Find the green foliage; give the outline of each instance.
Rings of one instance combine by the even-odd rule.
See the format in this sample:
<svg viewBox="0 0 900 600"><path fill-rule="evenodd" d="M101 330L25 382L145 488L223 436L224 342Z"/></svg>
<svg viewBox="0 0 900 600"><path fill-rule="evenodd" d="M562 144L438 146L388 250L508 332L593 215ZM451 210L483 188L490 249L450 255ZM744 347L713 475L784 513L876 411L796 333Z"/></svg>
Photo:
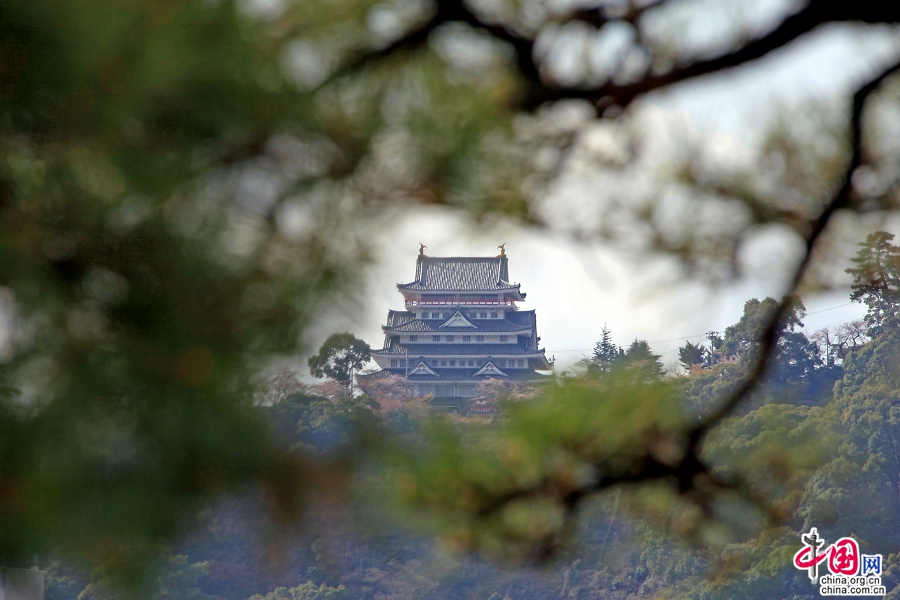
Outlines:
<svg viewBox="0 0 900 600"><path fill-rule="evenodd" d="M686 341L684 346L679 348L679 361L685 370L690 371L691 367L695 365L704 365L706 361L706 352L704 347L700 344L696 344Z"/></svg>
<svg viewBox="0 0 900 600"><path fill-rule="evenodd" d="M722 567L716 577L695 578L672 582L678 591L670 596L674 600L717 600L745 598L794 598L798 600L812 600L818 596L818 590L811 586L805 572L796 569L790 564L798 546L798 535L786 528L780 528L766 532L758 538L744 543L732 544L725 548L721 556Z"/></svg>
<svg viewBox="0 0 900 600"><path fill-rule="evenodd" d="M350 384L353 372L362 368L370 359L370 348L368 344L349 333L337 333L329 336L320 348L318 353L308 359L311 374L319 378L326 376L344 384Z"/></svg>
<svg viewBox="0 0 900 600"><path fill-rule="evenodd" d="M367 395L331 399L303 394L293 394L272 409L272 415L280 432L293 442L314 448L317 452L328 451L344 446L362 432L374 427L377 420L377 412L380 407L376 401Z"/></svg>
<svg viewBox="0 0 900 600"><path fill-rule="evenodd" d="M367 462L357 498L384 498L399 493L406 504L354 506L354 515L367 523L367 537L359 539L328 511L310 515L307 528L288 537L289 577L266 575L265 565L272 560L229 504L209 517L206 543L190 542L183 567L196 575L211 574L197 579L160 576L170 587L236 600L248 597L282 600L312 597L418 600L448 597L476 600L510 597L526 600L561 597L708 599L731 598L815 598L817 591L789 561L799 547L799 533L815 525L829 541L852 533L865 551L885 553L888 590L895 586L896 558L887 557L899 538L896 484L891 478L900 468L892 441L900 436L893 423L900 331L889 323L882 335L847 355L834 402L815 402L798 395L803 389L781 379L767 380L757 401L710 432L702 454L725 480L738 476L784 520L782 526L764 530L760 507L727 491L712 497L708 515L684 498L669 481L617 486L584 507L584 518L576 531L564 526L569 490L603 476L628 475L647 455L663 461L679 457L692 413L722 400L745 376L746 360L729 361L666 381L656 381L638 368L615 368L599 377L571 378L550 386L541 398L504 404L501 418L482 424L455 417L428 423L415 405L404 405L383 416L367 397L330 399L295 393L273 407L260 408L283 437L314 454L342 449L384 458L384 463ZM454 548L478 548L506 558L540 557L548 541L577 535L581 547L562 553L554 567L539 573L498 570L471 557L453 557L397 528L410 522L409 505ZM384 431L393 422L403 422L404 436L371 447L349 446L352 430ZM85 583L71 572L57 568L47 593L84 588ZM260 502L245 503L249 521L259 518ZM95 581L87 592L102 591ZM703 545L686 546L685 537Z"/></svg>
<svg viewBox="0 0 900 600"><path fill-rule="evenodd" d="M518 84L501 52L473 78L428 45L383 63L342 71L329 82L299 67L334 65L368 49L370 1L288 2L281 12L258 16L256 3L133 0L44 3L4 0L0 5L0 310L13 321L12 346L3 341L0 362L18 391L0 398L0 524L0 561L17 563L38 550L60 548L131 580L142 577L159 544L177 536L184 518L215 494L252 482L262 484L285 506L296 506L308 476L297 459L268 437L268 427L252 407L252 380L274 355L298 353L302 334L331 295L353 289L367 254L359 231L396 195L458 205L479 214L499 210L527 217L520 186L529 144L513 144L509 105Z"/></svg>
<svg viewBox="0 0 900 600"><path fill-rule="evenodd" d="M798 508L804 486L811 476L817 475L816 469L835 458L843 436L838 425L837 416L832 408L797 406L782 404L766 404L742 416L729 419L712 433L705 447L705 453L722 474L740 474L749 481L757 492L763 494L777 511L783 514L789 514Z"/></svg>
<svg viewBox="0 0 900 600"><path fill-rule="evenodd" d="M820 353L820 349L816 343L808 339L802 329L805 309L801 300L796 297L791 299L788 313L778 325L776 346L772 356L771 364L766 376L766 384L772 386L773 394L784 396L786 402L818 403L830 397L832 385L842 372L835 364L825 365ZM745 302L743 315L739 322L727 328L718 349L723 356L739 362L737 369L743 373L744 365L756 360L767 323L774 317L779 303L773 299L768 297L762 301L754 299ZM718 342L717 336L711 335L711 343Z"/></svg>
<svg viewBox="0 0 900 600"><path fill-rule="evenodd" d="M701 414L716 405L724 399L731 396L743 383L747 375L746 370L746 364L739 362L724 362L700 371L682 380L684 402L690 408L692 413Z"/></svg>
<svg viewBox="0 0 900 600"><path fill-rule="evenodd" d="M662 377L665 371L659 356L653 353L647 341L635 339L625 352L623 357L619 360L620 364L627 368L633 368L643 371L651 377L658 378Z"/></svg>
<svg viewBox="0 0 900 600"><path fill-rule="evenodd" d="M865 522L873 524L855 530L866 531L867 539L883 548L896 544L900 537L900 496L897 492L900 481L900 448L897 443L900 438L900 332L894 319L882 324L882 333L860 349L851 352L844 362L845 376L835 386L835 404L848 435L841 454L843 461L832 466L831 480L849 481L836 489L828 484L823 472L819 501L807 508L813 515L823 513L843 516L843 521L855 522L863 516L859 512L865 510Z"/></svg>
<svg viewBox="0 0 900 600"><path fill-rule="evenodd" d="M721 350L725 356L731 358L750 354L758 345L761 340L766 325L774 315L777 308L777 301L771 298L767 298L761 302L755 298L745 302L743 314L739 322L726 328ZM800 321L795 309L789 317L786 326L795 325Z"/></svg>
<svg viewBox="0 0 900 600"><path fill-rule="evenodd" d="M635 340L628 348L620 347L613 343L610 330L604 325L602 332L602 338L596 344L587 372L592 376L596 376L609 372L615 368L629 368L643 371L646 375L652 378L658 378L663 375L664 369L659 356L654 354L646 340Z"/></svg>
<svg viewBox="0 0 900 600"><path fill-rule="evenodd" d="M600 379L574 379L549 387L541 400L505 405L505 425L499 430L471 430L463 437L444 423L433 424L428 451L400 455L395 481L412 505L433 510L449 540L458 547L482 549L499 556L533 556L562 532L568 492L597 476L595 468L608 477L628 476L647 455L659 455L664 460L680 446L683 421L675 386L650 379L639 369L619 369Z"/></svg>
<svg viewBox="0 0 900 600"><path fill-rule="evenodd" d="M3 398L0 479L15 502L2 502L0 557L14 562L36 550L58 547L132 579L142 576L159 543L175 536L185 515L212 494L251 479L261 482L288 503L295 485L274 474L291 460L268 440L264 423L251 408L250 379L270 353L294 350L313 310L357 260L353 251L340 260L327 239L290 239L262 217L257 191L233 186L257 168L270 168L274 178L286 172L264 155L267 140L288 129L302 136L322 133L324 127L309 99L295 92L280 68L282 47L266 23L242 15L234 3L64 2L53 5L13 1L1 3L3 71L0 98L0 276L4 315L14 315L14 344L3 366L21 389L13 401Z"/></svg>
<svg viewBox="0 0 900 600"><path fill-rule="evenodd" d="M274 591L264 595L254 595L248 600L344 600L350 598L349 593L343 585L336 588L326 586L324 583L317 587L313 582L307 582L299 586L290 588L279 588Z"/></svg>
<svg viewBox="0 0 900 600"><path fill-rule="evenodd" d="M701 343L694 344L686 340L685 345L679 348L679 362L686 371L690 371L695 366L699 366L708 369L721 362L723 358L721 349L724 344L724 340L716 331L711 331L706 333L706 346Z"/></svg>
<svg viewBox="0 0 900 600"><path fill-rule="evenodd" d="M252 379L275 355L297 353L302 334L334 295L353 289L373 220L387 204L412 200L456 206L479 218L497 212L536 222L528 198L540 195L540 163L555 163L556 146L570 148L575 132L565 118L523 117L514 110L531 85L514 69L535 55L528 46L515 50L461 24L439 28L380 62L336 68L391 41L374 23L402 30L428 18L427 7L397 9L369 0L289 2L269 15L252 15L270 2L103 0L45 2L2 0L0 12L0 311L13 322L0 359L0 563L21 561L35 550L57 549L102 567L79 594L85 598L113 598L115 582L154 576L157 598L204 598L205 561L178 554L159 566L160 546L178 537L188 515L221 493L258 485L285 513L300 506L314 454L347 445L350 434L377 420L377 405L367 398L296 398L274 412L294 445L272 439L264 410L253 407ZM625 475L641 457L677 454L684 418L677 392L693 386L658 381L662 366L645 341L617 350L610 341L600 349L607 364L621 361L632 369L551 389L546 399L508 409L509 425L489 438L440 433L432 454L412 457L413 468L397 477L417 504L441 507L461 544L517 554L559 532L566 490L593 474L587 464ZM855 510L861 532L891 542L895 483L893 350L873 341L872 353L852 360L839 399L850 442L811 488L807 514L818 519L832 506ZM857 297L874 303L877 328L884 325L890 287L866 278L893 250L884 237L859 262ZM794 322L779 348L786 386L807 380L819 370ZM759 305L723 341L723 353L739 356L750 352L768 307ZM346 356L324 352L312 371L347 382L363 353L353 342ZM447 567L417 589L480 593L477 575ZM524 30L543 29L540 20L521 14L523 21L489 22L485 28L515 42ZM851 483L874 494L880 532L868 532L865 511L852 504ZM656 568L668 585L695 576L695 564ZM70 597L80 579L62 570L47 592ZM523 485L536 492L492 513L491 503ZM286 594L336 594L343 589L304 583ZM770 201L779 215L754 220L780 220L794 208ZM728 452L766 453L738 435L743 445ZM743 372L725 367L716 372L731 383ZM361 581L377 580L379 568L367 566ZM530 587L520 581L507 595L525 595ZM751 212L773 212L750 199ZM808 177L827 189L828 177ZM693 241L677 242L690 255ZM827 481L850 482L825 490ZM724 237L714 248L731 248Z"/></svg>
<svg viewBox="0 0 900 600"><path fill-rule="evenodd" d="M206 564L200 563L191 564L185 556L179 555L170 556L159 571L152 588L151 600L211 600L211 598L202 592L198 586L199 581L208 574L208 568ZM78 596L78 600L116 600L123 597L120 591L116 589L115 582L101 571L94 574L93 581L87 585Z"/></svg>
<svg viewBox="0 0 900 600"><path fill-rule="evenodd" d="M897 310L900 305L900 248L890 243L895 235L882 231L878 231L869 235L860 246L857 256L851 260L858 265L845 271L854 277L850 299L867 305L868 311L865 321L869 328L869 334L873 336L880 334L886 321L897 314Z"/></svg>
<svg viewBox="0 0 900 600"><path fill-rule="evenodd" d="M615 343L612 342L611 332L604 323L602 331L602 337L595 345L592 357L592 362L604 370L608 371L618 356L618 349Z"/></svg>

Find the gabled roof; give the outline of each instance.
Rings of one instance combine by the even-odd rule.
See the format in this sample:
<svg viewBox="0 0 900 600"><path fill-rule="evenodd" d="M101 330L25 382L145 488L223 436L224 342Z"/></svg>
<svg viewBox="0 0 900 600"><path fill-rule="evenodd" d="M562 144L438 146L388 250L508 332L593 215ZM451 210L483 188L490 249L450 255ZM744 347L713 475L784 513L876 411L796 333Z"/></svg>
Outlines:
<svg viewBox="0 0 900 600"><path fill-rule="evenodd" d="M512 289L518 291L519 284L509 283L507 256L487 257L432 257L420 255L417 260L416 276L414 281L406 284L398 284L398 288L414 291L481 292L494 292Z"/></svg>
<svg viewBox="0 0 900 600"><path fill-rule="evenodd" d="M437 373L430 368L423 362L419 362L418 365L409 372L409 375L426 375L437 376Z"/></svg>
<svg viewBox="0 0 900 600"><path fill-rule="evenodd" d="M440 326L441 328L448 327L458 327L475 328L474 324L464 317L460 311L456 311L456 313L442 324Z"/></svg>
<svg viewBox="0 0 900 600"><path fill-rule="evenodd" d="M492 362L488 361L485 365L474 374L474 376L495 376L508 377L506 373L505 373L495 366Z"/></svg>

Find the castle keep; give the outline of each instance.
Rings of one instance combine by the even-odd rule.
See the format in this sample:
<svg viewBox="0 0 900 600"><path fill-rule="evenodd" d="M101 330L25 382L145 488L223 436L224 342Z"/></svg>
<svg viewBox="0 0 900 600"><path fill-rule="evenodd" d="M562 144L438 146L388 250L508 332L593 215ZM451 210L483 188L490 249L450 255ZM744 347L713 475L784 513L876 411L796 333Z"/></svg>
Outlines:
<svg viewBox="0 0 900 600"><path fill-rule="evenodd" d="M501 255L494 257L432 257L424 255L424 245L417 258L415 280L397 286L404 298L405 310L388 312L383 349L371 352L383 374L399 375L408 378L416 396L435 396L436 403L445 405L452 410L457 401L475 396L475 385L486 378L495 377L513 381L531 381L546 378L535 371L552 369L544 350L539 348L535 311L520 310L517 303L524 302L526 294L520 291L520 284L510 282L507 257L501 245Z"/></svg>

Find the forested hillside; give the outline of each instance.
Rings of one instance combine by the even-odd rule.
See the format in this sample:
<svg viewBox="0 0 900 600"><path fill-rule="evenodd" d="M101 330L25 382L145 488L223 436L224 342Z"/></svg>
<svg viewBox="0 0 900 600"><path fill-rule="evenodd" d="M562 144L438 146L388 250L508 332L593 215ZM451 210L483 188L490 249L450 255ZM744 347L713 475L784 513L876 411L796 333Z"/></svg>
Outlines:
<svg viewBox="0 0 900 600"><path fill-rule="evenodd" d="M292 530L264 518L267 499L252 488L211 502L179 544L162 552L152 598L247 600L429 599L530 600L557 598L815 598L819 591L790 563L802 533L815 526L828 541L852 534L866 554L882 553L888 598L900 598L900 279L900 251L885 233L870 235L855 261L852 299L868 305L867 319L808 336L803 331L804 306L798 297L781 325L774 362L757 394L709 434L702 453L722 481L738 481L703 512L703 500L672 494L662 479L656 491L615 485L577 506L576 525L547 556L530 553L545 538L540 525L551 511L524 511L519 522L497 521L464 498L482 476L485 497L505 488L503 464L521 477L528 459L490 453L542 451L542 461L569 461L535 420L551 411L569 410L572 420L600 427L606 411L633 412L629 428L655 407L665 407L667 419L644 422L642 436L674 429L709 412L740 383L759 349L760 331L778 305L772 298L747 300L741 320L698 346L688 343L680 351L685 373L666 376L645 341L619 349L606 329L585 374L544 390L542 399L494 386L504 411L492 417L456 417L436 423L423 400L395 398L390 385L368 390L374 395L315 395L306 390L259 408L270 422L273 436L330 464L360 464L354 482L316 497L304 522ZM49 556L47 600L99 600L119 597L102 572L87 573L76 564ZM557 413L553 434L557 440L574 439ZM619 451L630 446L610 430L602 435ZM622 386L633 386L632 407L623 406ZM513 446L518 434L546 439ZM441 504L442 521L428 516L434 504ZM483 452L481 465L465 452Z"/></svg>

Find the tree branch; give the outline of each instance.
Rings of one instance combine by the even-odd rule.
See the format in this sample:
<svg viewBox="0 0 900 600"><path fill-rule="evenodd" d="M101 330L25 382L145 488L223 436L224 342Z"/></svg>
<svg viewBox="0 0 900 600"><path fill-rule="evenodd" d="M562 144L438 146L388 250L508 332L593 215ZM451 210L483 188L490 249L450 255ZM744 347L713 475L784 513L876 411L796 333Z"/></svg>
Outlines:
<svg viewBox="0 0 900 600"><path fill-rule="evenodd" d="M441 26L453 22L466 23L485 32L495 39L508 43L515 49L517 68L521 75L531 82L541 82L540 77L532 56L534 41L500 24L488 23L471 11L462 0L442 0L437 3L437 10L432 17L381 49L364 52L349 61L342 67L333 73L318 89L322 88L335 81L349 74L403 52L418 49L426 45L431 34Z"/></svg>
<svg viewBox="0 0 900 600"><path fill-rule="evenodd" d="M622 21L634 24L639 20L642 15L651 10L669 2L671 0L652 0L638 7L631 3L625 10L610 14L610 7L601 7L577 10L567 14L558 21L578 20L589 23L598 28L611 21Z"/></svg>
<svg viewBox="0 0 900 600"><path fill-rule="evenodd" d="M543 103L572 98L579 98L589 100L602 107L611 105L626 106L642 95L664 87L708 74L733 68L758 59L802 36L828 20L829 15L820 2L811 4L799 12L788 17L776 28L767 34L731 52L707 59L694 62L658 75L647 75L634 83L619 85L611 83L595 88L572 89L544 86L539 90L534 90L530 96L524 99L521 109L534 110Z"/></svg>
<svg viewBox="0 0 900 600"><path fill-rule="evenodd" d="M863 163L862 136L862 121L865 103L871 94L878 89L885 79L900 70L900 61L883 71L876 77L857 90L854 96L851 119L851 159L843 175L841 186L817 217L808 222L804 256L795 269L788 291L779 304L776 313L766 328L760 347L760 356L738 391L697 425L690 433L689 452L695 452L706 433L726 417L760 385L770 365L778 339L779 325L787 315L794 295L811 261L815 244L825 230L830 220L835 213L851 204L853 192L853 174Z"/></svg>
<svg viewBox="0 0 900 600"><path fill-rule="evenodd" d="M495 496L485 490L482 505L474 511L477 517L491 516L514 500L538 496L550 496L561 502L570 517L586 497L614 486L657 480L671 481L677 491L704 507L710 488L735 490L762 507L766 504L740 477L724 480L701 458L702 444L707 434L761 386L773 361L783 320L789 313L794 295L810 265L815 247L836 212L853 203L853 175L863 163L862 123L866 102L886 78L900 70L898 61L858 89L854 95L850 124L851 157L836 191L817 216L807 221L804 234L805 254L795 269L786 293L764 332L755 361L738 389L709 414L685 432L686 442L683 458L672 464L664 463L649 453L637 459L625 471L603 472L604 464L595 464L598 479L582 486L568 487L549 479ZM861 22L897 22L900 18L900 9L874 0L860 0L855 4L835 8L821 0L812 1L805 8L783 20L775 29L737 49L715 57L694 62L659 75L649 75L632 84L609 84L589 89L554 88L544 83L533 57L534 41L501 24L486 23L460 0L438 2L437 12L426 22L383 49L365 54L334 75L331 80L371 63L426 44L431 32L446 22L463 22L513 46L517 53L517 68L529 85L517 108L532 110L549 101L576 98L591 100L598 108L611 104L626 106L642 95L680 82L729 69L758 59L788 44L826 22L856 21ZM570 17L583 20L607 18L601 14L587 13ZM649 4L646 10L666 1Z"/></svg>
<svg viewBox="0 0 900 600"><path fill-rule="evenodd" d="M625 107L641 96L677 83L730 69L757 60L782 47L827 22L900 23L900 6L873 0L859 0L851 5L811 1L800 11L787 17L772 31L732 51L710 58L696 61L657 75L649 74L632 83L622 84L609 83L593 88L574 88L556 87L545 82L533 57L534 40L501 23L488 22L471 10L463 0L439 0L433 16L381 49L364 51L333 73L318 89L361 69L399 54L424 47L432 33L444 24L455 22L466 23L498 40L511 45L516 53L516 68L527 84L515 108L532 112L545 103L568 99L582 99L592 101L599 111L611 105ZM577 10L566 15L562 21L580 20L599 26L611 21L635 22L645 13L666 4L669 0L653 0L642 7L631 6L621 15L610 16L601 8Z"/></svg>
<svg viewBox="0 0 900 600"><path fill-rule="evenodd" d="M348 61L316 89L320 89L347 75L396 55L424 47L432 33L444 24L454 22L466 23L498 40L511 45L516 53L516 68L528 83L525 99L558 91L566 98L565 90L548 87L541 77L539 69L533 58L534 40L502 24L487 22L469 9L463 0L442 0L437 3L437 10L431 18L410 30L404 35L381 49L365 51ZM558 19L563 22L575 20L588 22L598 27L610 21L623 21L634 23L646 12L668 2L670 0L654 0L639 8L631 6L621 15L610 17L600 8L576 10ZM568 90L571 95L578 90ZM522 108L529 104L524 101Z"/></svg>
<svg viewBox="0 0 900 600"><path fill-rule="evenodd" d="M808 222L808 232L805 237L806 253L795 269L788 291L778 306L776 313L768 324L760 344L759 355L740 388L714 411L687 432L687 443L683 457L674 464L663 463L650 452L633 461L627 470L611 471L608 464L596 463L592 465L598 474L597 479L583 486L567 487L547 477L531 486L510 490L496 497L485 492L483 504L474 512L480 518L491 516L513 501L538 497L551 497L560 502L565 509L567 527L582 502L592 495L616 486L663 480L671 481L678 492L698 505L708 514L710 489L736 491L763 511L773 523L781 517L742 477L734 475L726 479L717 474L701 457L701 444L707 433L735 410L740 403L760 387L773 359L782 322L789 312L796 291L810 263L815 245L835 213L853 202L853 174L863 163L862 122L865 105L870 95L877 90L886 78L900 71L899 61L857 90L853 101L850 138L852 154L839 188L817 216ZM558 541L557 536L550 536L539 546L538 559L550 557Z"/></svg>

